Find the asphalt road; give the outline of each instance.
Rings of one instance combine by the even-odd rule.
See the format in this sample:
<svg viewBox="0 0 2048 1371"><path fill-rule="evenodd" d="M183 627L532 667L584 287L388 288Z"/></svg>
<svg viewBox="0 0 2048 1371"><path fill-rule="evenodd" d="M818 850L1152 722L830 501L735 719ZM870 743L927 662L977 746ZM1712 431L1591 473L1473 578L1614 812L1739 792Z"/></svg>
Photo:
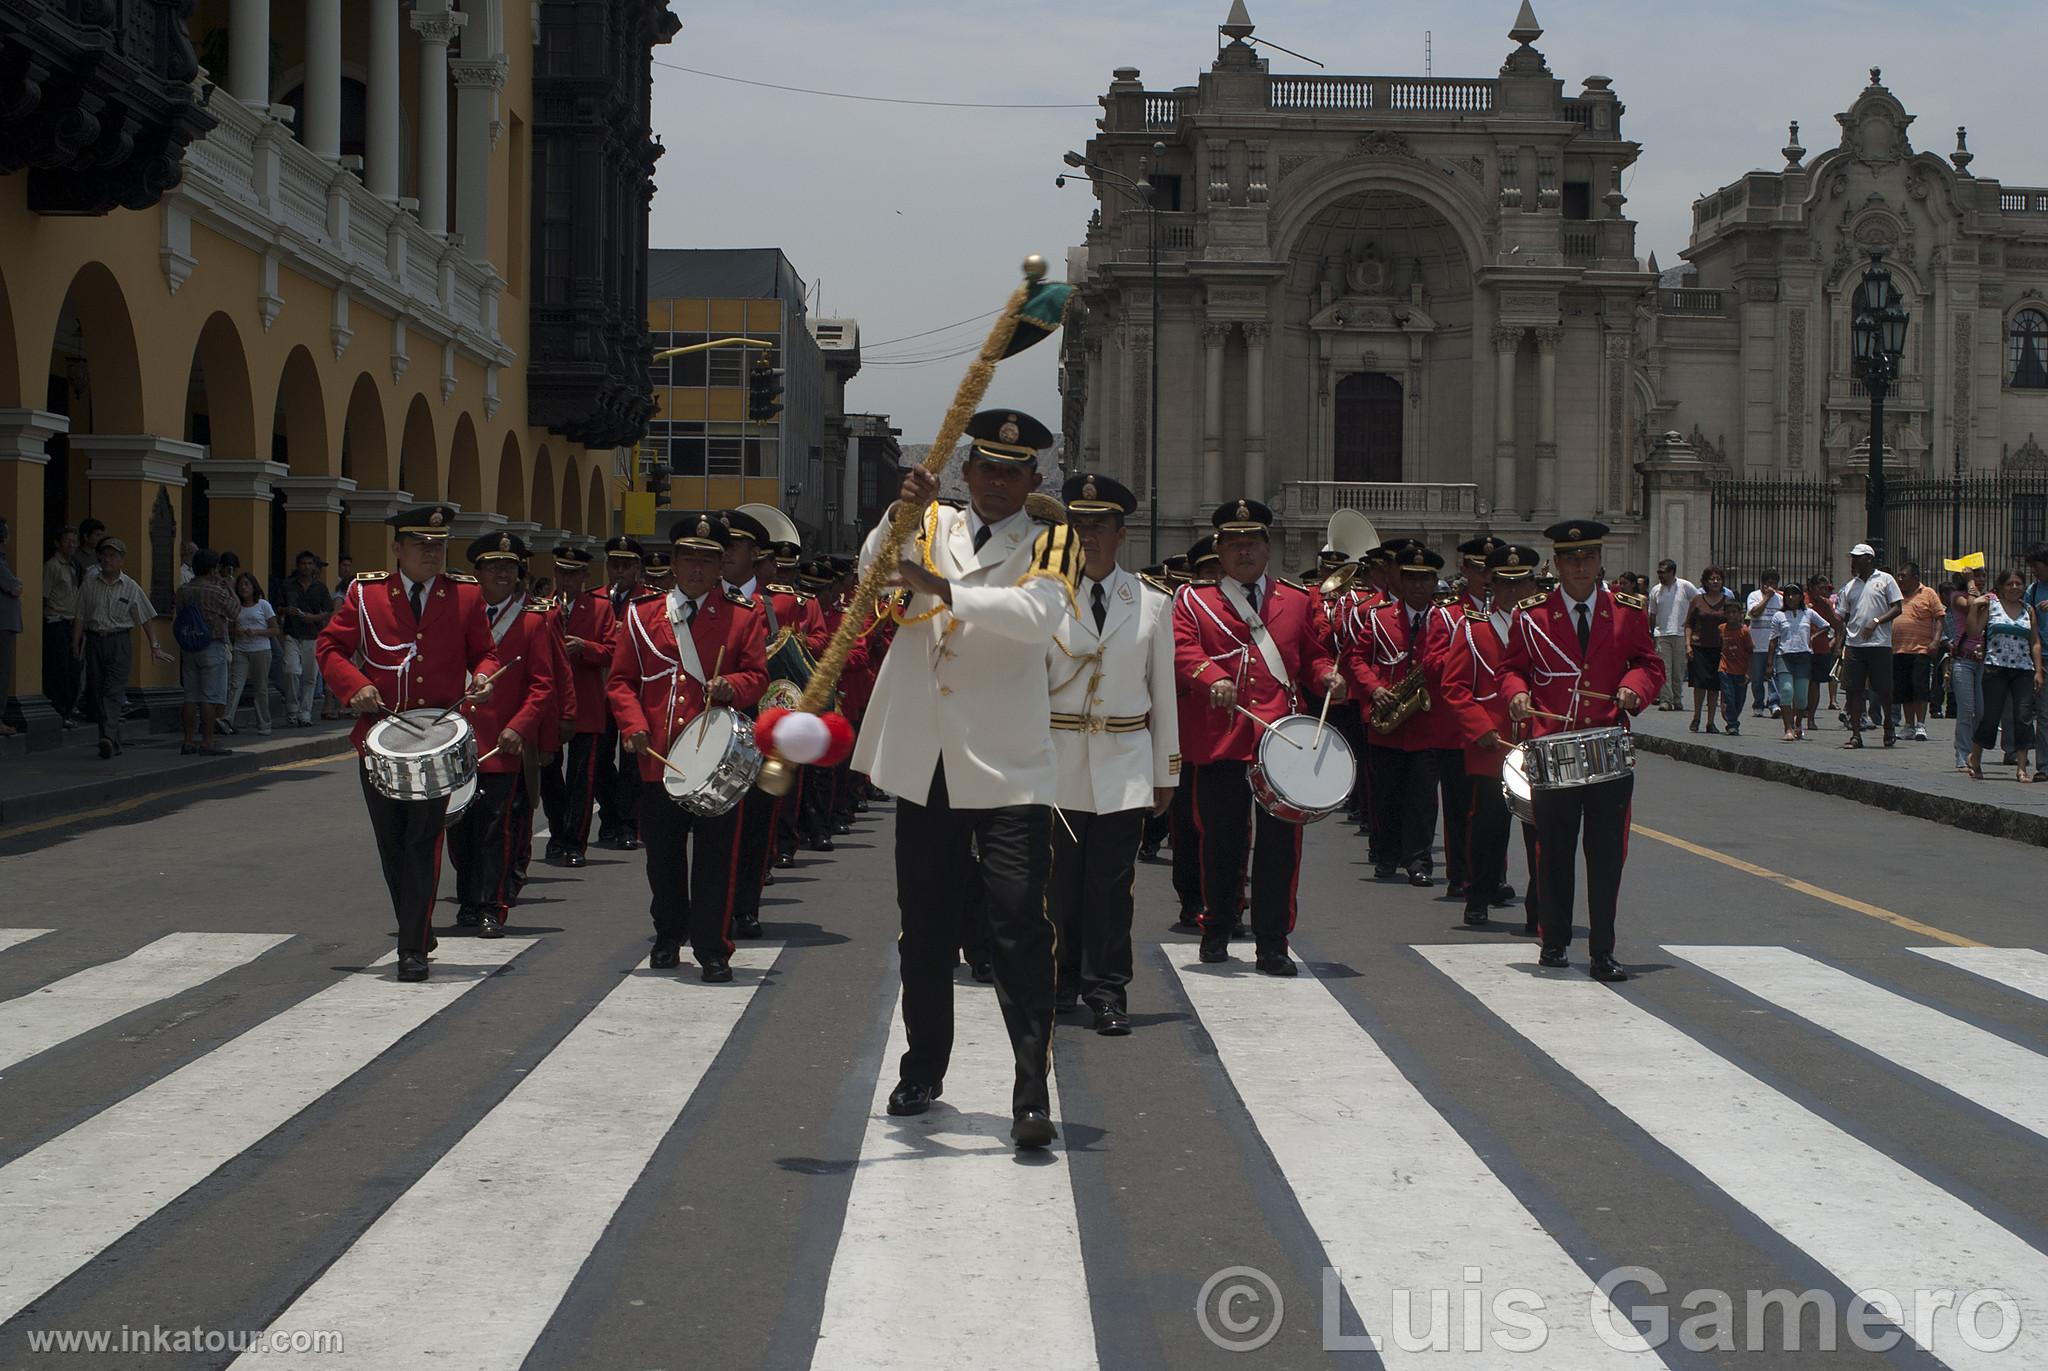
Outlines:
<svg viewBox="0 0 2048 1371"><path fill-rule="evenodd" d="M225 1367L230 1350L55 1354L30 1342L52 1332L290 1329L339 1333L342 1353L263 1363L376 1367L782 1368L1165 1367L2040 1367L2048 1364L2048 977L2040 853L1813 794L1643 758L1619 952L1640 974L1620 988L1536 969L1515 909L1491 932L1466 931L1444 893L1375 882L1348 825L1309 830L1295 951L1311 974L1287 983L1196 963L1161 864L1141 869L1132 1037L1063 1028L1055 1048L1061 1146L1034 1162L1005 1145L1008 1067L991 991L961 979L959 1044L942 1106L920 1121L883 1119L896 1026L891 818L879 805L831 857L806 855L767 892L767 941L747 946L732 986L646 972L645 878L638 854L602 853L581 873L541 868L503 943L444 938L428 988L390 982L391 925L353 777L340 765L268 774L151 816L55 829L0 848L1 924L0 966L0 1367ZM1860 1350L1848 1338L1851 1291L1887 1289L1912 1313L1917 1291L2001 1289L2021 1318L2006 1352L1995 1302L1966 1340L1950 1315L1928 1315L1933 1349ZM1607 1326L1596 1325L1595 1282L1635 1266ZM1750 1291L1807 1296L1792 1320L1765 1308L1753 1340ZM1654 1350L1627 1351L1628 1315L1671 1334ZM1726 1291L1732 1310L1686 1300L1696 1291ZM1271 1334L1250 1354L1218 1345Z"/></svg>

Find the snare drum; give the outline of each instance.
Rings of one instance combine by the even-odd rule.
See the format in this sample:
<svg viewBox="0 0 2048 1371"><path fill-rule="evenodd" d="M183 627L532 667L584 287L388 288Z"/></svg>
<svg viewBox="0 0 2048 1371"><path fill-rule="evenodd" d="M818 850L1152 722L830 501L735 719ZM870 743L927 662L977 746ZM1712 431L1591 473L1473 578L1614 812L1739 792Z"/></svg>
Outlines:
<svg viewBox="0 0 2048 1371"><path fill-rule="evenodd" d="M364 738L364 766L372 786L391 799L408 801L431 800L453 795L475 776L477 765L476 737L468 721L460 713L422 707L376 722Z"/></svg>
<svg viewBox="0 0 2048 1371"><path fill-rule="evenodd" d="M725 706L712 706L706 715L691 719L681 727L668 752L668 765L663 768L663 787L670 796L692 813L709 818L730 812L739 803L762 769L763 759L754 741L752 723L742 714Z"/></svg>
<svg viewBox="0 0 2048 1371"><path fill-rule="evenodd" d="M1625 728L1612 726L1557 733L1530 740L1509 751L1503 766L1503 787L1510 809L1523 821L1533 821L1533 796L1538 791L1582 787L1616 780L1632 774L1635 764L1635 746L1632 734Z"/></svg>
<svg viewBox="0 0 2048 1371"><path fill-rule="evenodd" d="M1349 744L1334 726L1320 726L1316 716L1288 714L1262 732L1256 757L1249 768L1249 779L1254 797L1269 815L1286 822L1304 824L1316 821L1343 807L1353 788L1356 776L1356 760Z"/></svg>
<svg viewBox="0 0 2048 1371"><path fill-rule="evenodd" d="M444 821L444 827L452 828L461 818L463 814L476 797L478 786L478 777L474 774L450 795Z"/></svg>

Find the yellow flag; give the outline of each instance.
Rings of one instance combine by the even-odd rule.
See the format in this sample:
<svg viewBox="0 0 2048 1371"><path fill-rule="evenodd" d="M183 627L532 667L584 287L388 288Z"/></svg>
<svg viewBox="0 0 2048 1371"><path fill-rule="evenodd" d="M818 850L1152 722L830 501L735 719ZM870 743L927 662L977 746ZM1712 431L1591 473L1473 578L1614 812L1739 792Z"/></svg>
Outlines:
<svg viewBox="0 0 2048 1371"><path fill-rule="evenodd" d="M1944 569L1951 573L1982 569L1986 565L1984 553L1977 552L1958 559L1944 559Z"/></svg>

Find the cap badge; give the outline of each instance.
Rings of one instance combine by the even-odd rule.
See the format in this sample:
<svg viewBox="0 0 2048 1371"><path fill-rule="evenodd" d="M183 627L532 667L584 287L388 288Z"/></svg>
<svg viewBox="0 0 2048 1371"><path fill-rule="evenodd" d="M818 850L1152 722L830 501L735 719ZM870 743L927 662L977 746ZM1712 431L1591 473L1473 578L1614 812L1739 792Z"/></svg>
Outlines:
<svg viewBox="0 0 2048 1371"><path fill-rule="evenodd" d="M1510 551L1505 564L1512 567L1517 567L1521 565L1518 552Z"/></svg>
<svg viewBox="0 0 2048 1371"><path fill-rule="evenodd" d="M1572 539L1578 539L1582 537L1582 530L1576 526L1572 526L1568 532L1568 537Z"/></svg>
<svg viewBox="0 0 2048 1371"><path fill-rule="evenodd" d="M501 533L498 543L498 550L503 551L510 551L512 548L512 543L509 534Z"/></svg>
<svg viewBox="0 0 2048 1371"><path fill-rule="evenodd" d="M1236 513L1236 517L1241 520L1249 519L1251 516L1248 504L1245 500L1241 499L1237 504Z"/></svg>
<svg viewBox="0 0 2048 1371"><path fill-rule="evenodd" d="M697 525L696 532L697 536L704 537L709 537L712 531L708 518L700 518Z"/></svg>
<svg viewBox="0 0 2048 1371"><path fill-rule="evenodd" d="M1021 438L1021 430L1017 416L1010 415L1005 418L998 431L999 441L1008 444L1017 444Z"/></svg>
<svg viewBox="0 0 2048 1371"><path fill-rule="evenodd" d="M445 517L443 511L437 508L429 514L427 522L431 527L441 527L445 522Z"/></svg>
<svg viewBox="0 0 2048 1371"><path fill-rule="evenodd" d="M1097 487L1092 476L1085 481L1081 493L1084 499L1093 500L1097 498Z"/></svg>

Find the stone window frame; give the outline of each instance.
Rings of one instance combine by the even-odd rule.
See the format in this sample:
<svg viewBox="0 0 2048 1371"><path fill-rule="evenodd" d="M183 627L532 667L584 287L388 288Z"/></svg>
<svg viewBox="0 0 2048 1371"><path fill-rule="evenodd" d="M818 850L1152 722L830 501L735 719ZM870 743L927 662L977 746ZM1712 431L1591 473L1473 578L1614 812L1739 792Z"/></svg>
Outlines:
<svg viewBox="0 0 2048 1371"><path fill-rule="evenodd" d="M2017 301L2005 311L2001 331L2001 388L2009 391L2048 392L2048 301L2031 296ZM2040 328L2025 335L2038 339L2040 379L2021 383L2018 374L2018 360L2015 355L2017 329L2021 319L2030 314L2040 321Z"/></svg>

